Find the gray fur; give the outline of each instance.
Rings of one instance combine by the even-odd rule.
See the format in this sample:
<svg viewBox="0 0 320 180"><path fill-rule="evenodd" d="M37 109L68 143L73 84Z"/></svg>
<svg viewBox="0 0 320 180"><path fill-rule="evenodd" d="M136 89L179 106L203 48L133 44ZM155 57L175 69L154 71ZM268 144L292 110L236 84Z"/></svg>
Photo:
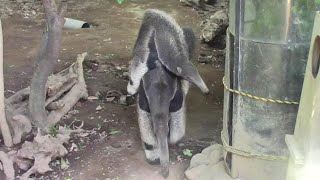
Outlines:
<svg viewBox="0 0 320 180"><path fill-rule="evenodd" d="M185 134L186 126L185 110L185 106L183 101L183 106L179 111L170 113L170 122L169 126L170 130L169 143L171 144L175 144L183 138Z"/></svg>
<svg viewBox="0 0 320 180"><path fill-rule="evenodd" d="M141 138L144 144L152 145L153 149L148 149L144 146L146 157L149 162L156 162L159 158L162 170L161 171L164 177L167 177L169 173L169 156L168 143L174 144L180 140L184 136L185 130L185 97L189 88L188 83L183 83L179 86L180 78L168 72L162 64L158 61L156 61L156 68L148 71L142 79L142 84L139 91L144 91L147 101L143 101L145 104L138 103L139 126L140 128ZM174 98L179 87L183 93L182 108L174 112L169 111L170 104ZM149 106L145 110L141 109L142 106ZM168 140L169 131L170 132L169 141ZM138 101L142 98L138 97ZM148 108L150 112L146 112ZM139 95L143 95L140 92Z"/></svg>
<svg viewBox="0 0 320 180"><path fill-rule="evenodd" d="M177 77L171 75L164 69L158 60L156 63L156 68L148 71L143 78L143 86L147 99L150 110L151 119L153 131L155 135L158 145L160 149L160 162L162 170L161 171L163 176L167 177L169 173L169 154L168 145L169 123L169 110L170 102L174 97L177 87Z"/></svg>
<svg viewBox="0 0 320 180"><path fill-rule="evenodd" d="M140 130L140 134L142 142L145 152L146 157L149 163L154 163L160 159L160 155L159 148L155 135L153 131L151 117L150 113L142 110L141 110L138 105L138 117L139 115L138 122ZM146 149L144 143L146 143L154 147L154 148L150 150Z"/></svg>
<svg viewBox="0 0 320 180"><path fill-rule="evenodd" d="M169 173L169 156L168 143L174 144L181 140L185 134L186 125L185 112L185 98L188 92L189 86L188 82L174 75L167 70L165 68L159 61L155 61L156 68L148 71L144 76L139 91L144 91L144 93L139 93L139 96L145 95L146 100L142 99L144 104L138 102L139 127L140 127L141 138L144 144L152 145L153 149L148 149L144 146L147 161L154 164L159 158L162 169L161 171L164 177L167 177ZM182 90L182 103L181 107L178 111L170 112L169 108L179 88ZM137 99L141 100L141 96ZM182 84L179 86L179 81ZM144 107L144 109L140 108Z"/></svg>
<svg viewBox="0 0 320 180"><path fill-rule="evenodd" d="M147 63L150 52L148 45L149 41L154 41L156 47L158 59L167 69L176 75L196 85L205 93L209 91L206 85L200 76L197 70L189 60L190 59L188 45L185 35L189 37L189 31L185 31L177 25L177 23L169 16L163 12L158 10L147 10L145 14L133 52L133 58L130 65L130 82L127 88L128 93L133 95L137 93L142 77L148 70Z"/></svg>
<svg viewBox="0 0 320 180"><path fill-rule="evenodd" d="M190 86L189 82L196 84L204 93L209 91L196 69L190 61L195 45L195 36L192 29L186 28L181 29L172 18L160 11L156 10L148 10L145 14L143 22L133 52L133 59L130 66L130 81L128 85L128 90L129 94L136 94L138 91L138 119L142 143L148 163L156 163L160 160L162 176L167 177L169 174L169 152L168 143L174 144L181 140L185 134L186 125L185 112L185 99Z"/></svg>

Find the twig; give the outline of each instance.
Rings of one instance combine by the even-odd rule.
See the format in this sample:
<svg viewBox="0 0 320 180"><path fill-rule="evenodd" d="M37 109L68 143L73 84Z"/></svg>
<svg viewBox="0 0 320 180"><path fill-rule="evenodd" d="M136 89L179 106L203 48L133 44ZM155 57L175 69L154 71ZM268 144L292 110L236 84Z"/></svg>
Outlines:
<svg viewBox="0 0 320 180"><path fill-rule="evenodd" d="M3 41L2 28L1 19L0 21L0 125L2 134L4 141L4 143L7 147L11 147L13 145L11 133L6 119L5 109L4 88L3 68Z"/></svg>

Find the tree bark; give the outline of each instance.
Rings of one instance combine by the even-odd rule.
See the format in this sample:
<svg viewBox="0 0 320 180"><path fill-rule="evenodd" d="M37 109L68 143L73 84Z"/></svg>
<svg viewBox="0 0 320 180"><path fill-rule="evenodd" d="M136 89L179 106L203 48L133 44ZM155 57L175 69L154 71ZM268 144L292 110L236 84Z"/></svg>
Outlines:
<svg viewBox="0 0 320 180"><path fill-rule="evenodd" d="M0 125L2 134L4 141L4 143L7 147L11 147L13 145L11 133L6 119L5 109L4 88L3 68L3 41L2 28L1 19L0 21Z"/></svg>
<svg viewBox="0 0 320 180"><path fill-rule="evenodd" d="M45 107L46 95L46 83L49 75L52 74L55 66L58 61L61 39L62 34L62 30L64 23L64 17L66 10L67 5L63 0L58 9L54 0L42 0L44 6L46 19L47 23L47 30L44 34L41 45L37 61L35 65L35 70L31 82L30 89L29 110L31 118L34 124L38 127L43 130L47 130L47 116Z"/></svg>

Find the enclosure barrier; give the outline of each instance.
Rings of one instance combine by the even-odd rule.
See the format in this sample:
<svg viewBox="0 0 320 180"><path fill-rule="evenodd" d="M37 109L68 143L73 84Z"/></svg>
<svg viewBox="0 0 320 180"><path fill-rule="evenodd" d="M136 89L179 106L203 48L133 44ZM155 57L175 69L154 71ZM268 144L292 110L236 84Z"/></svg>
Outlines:
<svg viewBox="0 0 320 180"><path fill-rule="evenodd" d="M290 157L287 176L287 180L320 180L320 116L320 77L319 73L320 55L320 14L318 11L314 23L313 33L310 45L310 49L304 81L301 97L301 103L299 109L295 128L294 135L286 135L286 141L290 153Z"/></svg>
<svg viewBox="0 0 320 180"><path fill-rule="evenodd" d="M225 79L223 131L221 135L224 148L224 156L225 166L230 176L241 179L250 180L282 180L286 178L286 174L289 154L285 140L285 135L293 133L297 114L306 65L307 57L315 12L319 8L319 4L314 0L270 0L266 1L250 0L230 0L229 17L229 28L227 32L227 47L225 69Z"/></svg>

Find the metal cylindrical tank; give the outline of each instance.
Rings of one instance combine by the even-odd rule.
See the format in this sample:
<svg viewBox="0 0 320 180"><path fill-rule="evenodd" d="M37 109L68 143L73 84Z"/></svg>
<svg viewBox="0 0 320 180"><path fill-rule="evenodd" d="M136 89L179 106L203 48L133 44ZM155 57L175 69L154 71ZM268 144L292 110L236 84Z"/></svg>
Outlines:
<svg viewBox="0 0 320 180"><path fill-rule="evenodd" d="M229 28L227 32L227 51L225 67L225 76L224 80L227 87L224 94L224 113L222 138L226 143L226 149L224 155L225 164L229 173L232 177L247 180L280 180L285 179L287 162L284 158L289 155L285 142L285 134L293 134L298 107L299 105L264 101L255 99L249 96L253 95L268 99L292 102L298 102L300 97L312 30L314 16L320 5L317 0L230 0L229 13ZM227 89L230 88L246 94L239 95Z"/></svg>

